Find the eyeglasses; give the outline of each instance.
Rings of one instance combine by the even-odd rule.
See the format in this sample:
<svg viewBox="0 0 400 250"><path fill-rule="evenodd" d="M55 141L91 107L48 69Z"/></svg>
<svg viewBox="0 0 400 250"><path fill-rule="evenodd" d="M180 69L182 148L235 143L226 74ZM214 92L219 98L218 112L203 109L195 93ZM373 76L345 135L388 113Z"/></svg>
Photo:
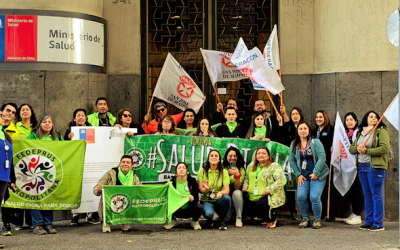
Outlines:
<svg viewBox="0 0 400 250"><path fill-rule="evenodd" d="M166 121L164 118L163 123L171 123L171 121L167 120Z"/></svg>
<svg viewBox="0 0 400 250"><path fill-rule="evenodd" d="M158 113L163 112L165 109L166 108L163 108L155 111Z"/></svg>
<svg viewBox="0 0 400 250"><path fill-rule="evenodd" d="M16 111L12 111L11 109L6 109L6 112L11 113L14 115L16 114Z"/></svg>
<svg viewBox="0 0 400 250"><path fill-rule="evenodd" d="M130 114L123 114L123 117L128 118L128 117L132 117L132 115Z"/></svg>

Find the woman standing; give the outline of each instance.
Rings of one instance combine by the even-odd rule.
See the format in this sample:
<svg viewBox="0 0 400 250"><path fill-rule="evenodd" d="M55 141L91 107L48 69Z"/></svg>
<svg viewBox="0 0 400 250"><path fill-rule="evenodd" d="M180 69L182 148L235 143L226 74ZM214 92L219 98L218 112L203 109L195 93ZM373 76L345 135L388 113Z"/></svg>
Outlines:
<svg viewBox="0 0 400 250"><path fill-rule="evenodd" d="M326 178L329 173L329 169L325 162L325 154L323 146L319 139L311 139L310 128L308 124L304 122L300 122L297 128L296 138L292 143L290 149L290 164L297 178L297 194L298 204L302 215L303 221L299 224L299 228L305 228L309 226L309 217L308 196L310 196L314 217L313 228L317 229L321 227L321 215L322 211L321 196L323 190L326 182Z"/></svg>
<svg viewBox="0 0 400 250"><path fill-rule="evenodd" d="M212 220L215 212L219 215L220 219L220 223L219 230L227 230L226 219L231 206L231 198L229 195L229 184L230 184L228 171L223 169L221 162L221 157L219 151L215 150L211 150L208 156L207 162L205 164L199 171L197 177L200 192L203 194L200 200L203 205L204 209L204 218L206 218L206 226L211 228L212 224Z"/></svg>
<svg viewBox="0 0 400 250"><path fill-rule="evenodd" d="M170 116L168 114L165 118L158 123L158 129L155 135L178 135L177 131L175 129L175 123L174 119Z"/></svg>
<svg viewBox="0 0 400 250"><path fill-rule="evenodd" d="M64 140L62 136L57 133L51 117L46 114L39 122L31 134L26 138L29 139L38 140L55 141ZM48 233L51 234L56 234L57 232L53 225L53 210L31 210L32 222L33 222L34 230L33 232L38 235L43 235Z"/></svg>
<svg viewBox="0 0 400 250"><path fill-rule="evenodd" d="M136 135L140 135L145 134L145 133L142 127L138 124L133 121L132 116L131 110L127 108L123 109L118 112L117 119L115 125L115 127L124 128L135 128L138 130L137 131ZM127 132L126 135L128 136L132 136L135 135L131 132Z"/></svg>
<svg viewBox="0 0 400 250"><path fill-rule="evenodd" d="M203 212L203 206L197 202L199 202L199 192L198 185L195 178L191 177L189 172L188 167L185 162L179 162L175 169L175 175L172 179L172 183L175 189L182 195L189 197L189 202L173 213L171 222L164 226L165 229L170 229L174 227L178 224L177 218L193 218L191 225L195 230L200 230L201 227L198 221Z"/></svg>
<svg viewBox="0 0 400 250"><path fill-rule="evenodd" d="M195 128L194 126L198 124L197 117L197 116L194 110L190 108L187 108L184 112L181 121L178 123L177 128L184 129L191 129Z"/></svg>
<svg viewBox="0 0 400 250"><path fill-rule="evenodd" d="M376 130L368 140L367 139L380 118L378 114L373 111L368 111L364 117L359 127L359 130L353 143L350 147L350 153L356 155L356 161L358 169L358 173L364 195L364 200L366 216L365 224L360 227L359 230L380 231L385 230L383 223L383 217L384 207L382 195L382 189L388 165L388 155L390 148L390 139L384 123L382 122L378 125Z"/></svg>
<svg viewBox="0 0 400 250"><path fill-rule="evenodd" d="M244 160L239 150L234 146L229 147L224 156L223 162L223 166L225 170L227 170L230 177L230 183L229 187L231 199L233 203L236 214L236 220L235 227L242 227L243 225L242 221L243 201L243 194L241 190L243 181L245 177ZM232 209L229 211L233 211Z"/></svg>
<svg viewBox="0 0 400 250"><path fill-rule="evenodd" d="M359 177L357 174L356 177L352 185L346 194L345 194L344 198L348 199L351 205L352 211L351 215L348 218L344 219L344 222L351 225L361 224L361 214L364 203L363 193ZM357 116L352 112L350 112L345 115L344 120L344 127L346 131L351 144L355 141L358 130L358 121Z"/></svg>
<svg viewBox="0 0 400 250"><path fill-rule="evenodd" d="M205 117L201 118L198 124L196 133L192 136L209 137L214 137L216 136L215 132L211 129L209 119Z"/></svg>
<svg viewBox="0 0 400 250"><path fill-rule="evenodd" d="M252 122L248 131L245 138L247 139L256 140L262 140L268 142L270 141L271 131L267 131L267 127L264 123L265 119L264 118L264 114L261 112L259 112L253 115L253 122Z"/></svg>
<svg viewBox="0 0 400 250"><path fill-rule="evenodd" d="M22 139L24 139L30 134L31 134L33 128L37 126L37 121L35 113L32 107L28 104L23 104L18 108L16 116L17 121L16 125Z"/></svg>
<svg viewBox="0 0 400 250"><path fill-rule="evenodd" d="M248 192L248 198L245 202L246 213L255 214L268 224L266 227L271 229L276 227L276 210L280 207L285 204L285 196L284 187L286 184L287 180L282 168L277 162L276 164L267 147L259 147L255 153L256 156L254 160L247 168L246 175L243 186L243 192Z"/></svg>
<svg viewBox="0 0 400 250"><path fill-rule="evenodd" d="M73 113L73 120L69 123L69 127L66 131L64 136L65 140L70 140L74 137L74 133L72 132L71 131L71 127L76 126L91 126L91 125L87 120L87 114L85 109L79 108L80 109L76 109Z"/></svg>

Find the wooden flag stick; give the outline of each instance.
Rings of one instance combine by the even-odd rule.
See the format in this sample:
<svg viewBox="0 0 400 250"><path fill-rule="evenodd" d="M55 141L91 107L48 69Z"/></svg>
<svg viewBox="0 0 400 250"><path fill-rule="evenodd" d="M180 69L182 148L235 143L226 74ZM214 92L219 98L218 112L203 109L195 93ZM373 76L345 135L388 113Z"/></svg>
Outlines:
<svg viewBox="0 0 400 250"><path fill-rule="evenodd" d="M149 106L147 115L149 115L149 114L151 110L152 104L154 98L154 94L151 99L150 105Z"/></svg>
<svg viewBox="0 0 400 250"><path fill-rule="evenodd" d="M217 90L214 84L212 84L213 86L214 91L217 99L218 103L221 103L219 96L217 92ZM224 110L222 110L223 115L225 116Z"/></svg>
<svg viewBox="0 0 400 250"><path fill-rule="evenodd" d="M373 134L375 131L377 127L380 123L384 117L384 114L383 114L373 129L370 133L370 134L366 140L365 139L364 146L365 146L370 138Z"/></svg>
<svg viewBox="0 0 400 250"><path fill-rule="evenodd" d="M328 193L327 208L327 219L329 219L330 207L330 195L331 183L331 179L332 165L330 164L329 180L328 189Z"/></svg>
<svg viewBox="0 0 400 250"><path fill-rule="evenodd" d="M280 114L277 109L268 91L266 89L266 93L275 111L278 117Z"/></svg>

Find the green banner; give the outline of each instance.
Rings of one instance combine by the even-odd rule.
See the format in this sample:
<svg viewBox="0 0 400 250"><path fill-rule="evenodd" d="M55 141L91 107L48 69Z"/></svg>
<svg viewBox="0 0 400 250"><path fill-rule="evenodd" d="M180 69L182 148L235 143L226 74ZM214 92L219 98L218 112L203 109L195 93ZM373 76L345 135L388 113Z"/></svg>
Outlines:
<svg viewBox="0 0 400 250"><path fill-rule="evenodd" d="M189 196L186 196L182 195L173 187L172 182L168 182L169 187L168 190L168 223L170 223L171 222L173 213L183 206L184 205L189 202Z"/></svg>
<svg viewBox="0 0 400 250"><path fill-rule="evenodd" d="M105 223L111 225L133 223L145 223L160 224L164 223L166 219L167 201L167 195L168 185L140 185L138 186L103 186L103 191L104 213Z"/></svg>
<svg viewBox="0 0 400 250"><path fill-rule="evenodd" d="M86 145L86 141L82 140L76 141L45 141L24 139L26 140L14 140L13 145L13 150L14 154L13 159L14 167L16 178L16 189L15 193L10 190L10 198L5 202L4 207L10 207L27 209L50 210L69 210L79 208L81 201L83 169Z"/></svg>
<svg viewBox="0 0 400 250"><path fill-rule="evenodd" d="M200 167L204 164L211 149L215 149L219 151L222 159L228 147L233 146L237 147L242 154L245 161L246 166L252 161L256 149L261 146L266 146L270 151L276 162L278 162L283 168L288 180L286 188L292 190L296 190L296 179L290 167L289 160L290 148L278 143L244 139L183 136L153 135L140 135L142 136L125 137L125 154L131 154L134 160L134 169L141 182L147 182L160 183L168 181L174 174L175 167L179 162L184 161L189 167L189 171L192 176L196 176Z"/></svg>

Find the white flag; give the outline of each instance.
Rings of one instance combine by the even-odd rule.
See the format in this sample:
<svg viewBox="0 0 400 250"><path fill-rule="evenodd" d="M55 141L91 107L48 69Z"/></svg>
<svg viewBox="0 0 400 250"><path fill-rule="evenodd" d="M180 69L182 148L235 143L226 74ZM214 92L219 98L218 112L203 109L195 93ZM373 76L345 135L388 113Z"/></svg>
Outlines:
<svg viewBox="0 0 400 250"><path fill-rule="evenodd" d="M284 88L280 81L279 77L276 71L269 68L264 59L260 50L256 47L253 49L235 57L235 52L231 60L235 66L246 76L253 81L265 88L273 94L278 94L285 89Z"/></svg>
<svg viewBox="0 0 400 250"><path fill-rule="evenodd" d="M384 115L389 122L398 130L399 130L399 120L398 113L399 113L398 93L395 98L394 98L392 102L388 107L384 114Z"/></svg>
<svg viewBox="0 0 400 250"><path fill-rule="evenodd" d="M356 163L356 159L354 155L350 154L349 149L351 144L344 127L339 115L339 113L337 113L335 124L334 139L333 137L331 164L334 168L333 175L333 183L341 195L344 196L350 188L354 181L356 177L357 173Z"/></svg>
<svg viewBox="0 0 400 250"><path fill-rule="evenodd" d="M264 53L263 55L269 67L273 70L279 70L280 68L279 46L278 42L277 31L276 25L274 25L274 28L271 34L265 47L264 48Z"/></svg>
<svg viewBox="0 0 400 250"><path fill-rule="evenodd" d="M203 97L204 97L203 93L192 79L182 67L169 52L164 64L155 88L153 95L173 105L182 110L184 110L187 108L191 108L197 113L201 107L204 101Z"/></svg>
<svg viewBox="0 0 400 250"><path fill-rule="evenodd" d="M205 50L200 48L206 67L213 85L217 82L230 81L237 81L248 78L240 71L236 68L231 61L232 54L224 52L209 50Z"/></svg>

